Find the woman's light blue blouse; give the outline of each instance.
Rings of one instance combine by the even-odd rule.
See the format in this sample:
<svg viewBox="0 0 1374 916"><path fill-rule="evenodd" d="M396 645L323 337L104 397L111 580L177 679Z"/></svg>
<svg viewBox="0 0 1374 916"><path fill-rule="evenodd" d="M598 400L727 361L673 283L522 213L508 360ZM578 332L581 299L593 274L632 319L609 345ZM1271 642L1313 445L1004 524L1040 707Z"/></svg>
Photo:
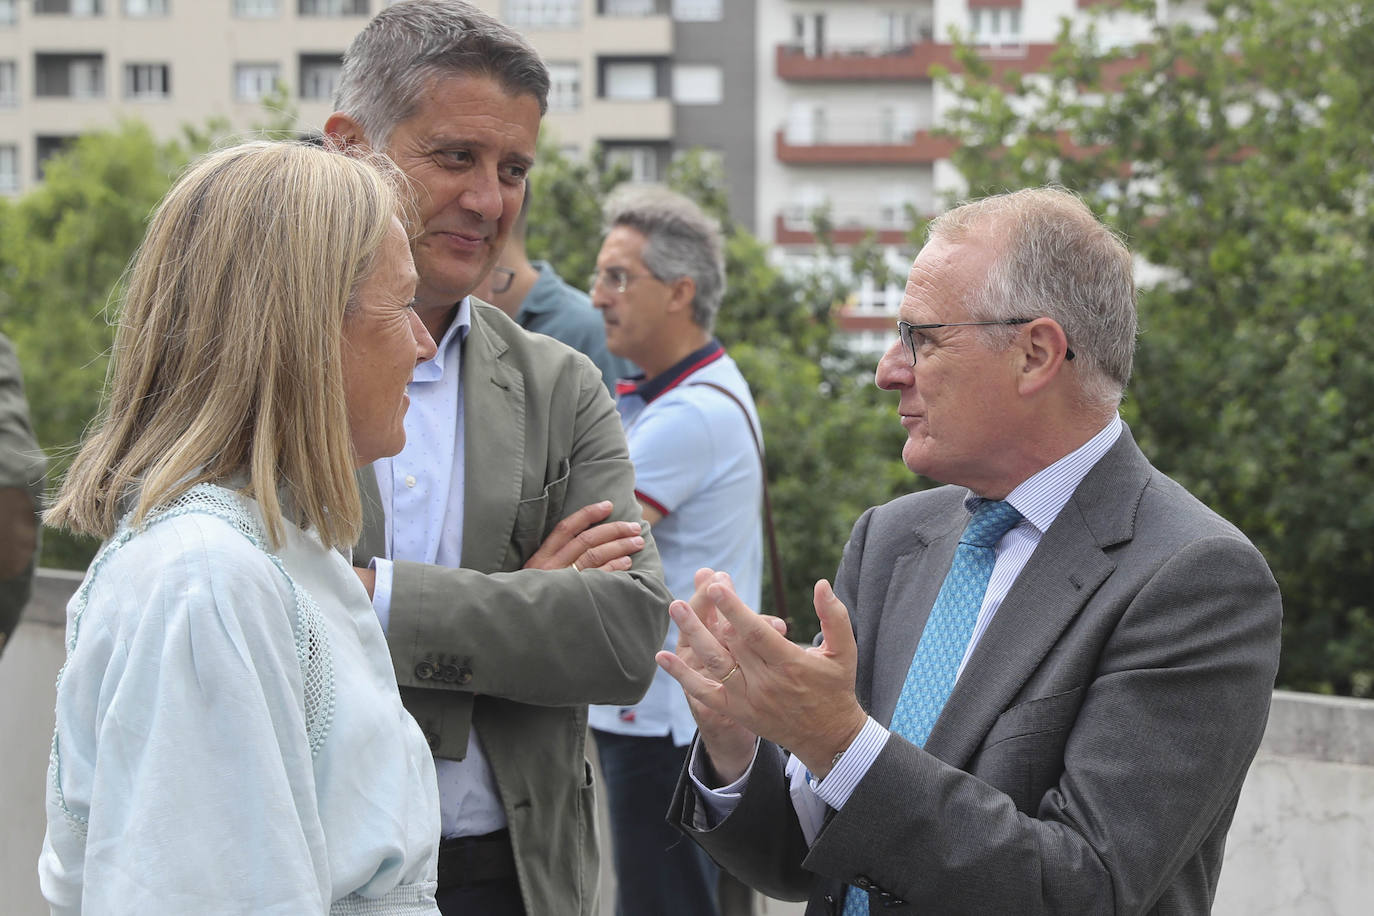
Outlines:
<svg viewBox="0 0 1374 916"><path fill-rule="evenodd" d="M53 759L48 788L48 828L39 864L41 887L54 913L437 913L433 901L438 835L438 802L432 758L420 730L401 704L386 643L366 593L346 561L311 534L287 524L285 542L272 558L224 519L195 512L155 522L98 562L87 575L85 606L77 619L78 598L68 608L68 661L59 682ZM314 619L302 621L297 596L303 590L313 601ZM257 525L256 503L237 498Z"/></svg>

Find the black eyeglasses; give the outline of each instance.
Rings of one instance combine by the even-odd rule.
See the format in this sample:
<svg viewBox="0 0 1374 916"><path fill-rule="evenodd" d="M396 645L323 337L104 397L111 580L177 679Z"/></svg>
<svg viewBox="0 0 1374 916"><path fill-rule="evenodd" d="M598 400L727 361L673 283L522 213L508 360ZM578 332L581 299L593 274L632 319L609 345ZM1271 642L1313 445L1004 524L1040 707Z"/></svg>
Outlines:
<svg viewBox="0 0 1374 916"><path fill-rule="evenodd" d="M897 323L899 337L905 348L911 360L912 365L916 365L916 344L912 337L914 331L922 331L950 327L979 326L1014 326L1030 323L1036 319L1023 317L998 320L946 323L932 323L914 324L899 319ZM1067 361L1075 358L1072 349L1068 349L1065 357Z"/></svg>
<svg viewBox="0 0 1374 916"><path fill-rule="evenodd" d="M516 273L513 269L497 266L492 268L491 275L491 292L498 294L507 292L511 287Z"/></svg>
<svg viewBox="0 0 1374 916"><path fill-rule="evenodd" d="M625 293L630 282L643 274L634 274L621 267L610 267L603 270L593 271L587 281L589 291L595 291L599 285L603 284L621 294Z"/></svg>

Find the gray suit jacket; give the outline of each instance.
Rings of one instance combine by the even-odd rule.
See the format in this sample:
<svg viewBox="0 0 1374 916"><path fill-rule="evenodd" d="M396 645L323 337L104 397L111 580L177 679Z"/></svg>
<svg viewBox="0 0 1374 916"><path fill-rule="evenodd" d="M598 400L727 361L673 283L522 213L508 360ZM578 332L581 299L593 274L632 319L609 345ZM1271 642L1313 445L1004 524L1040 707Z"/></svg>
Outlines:
<svg viewBox="0 0 1374 916"><path fill-rule="evenodd" d="M1209 911L1238 794L1264 728L1278 659L1281 609L1277 585L1260 555L1242 534L1148 464L1127 431L1077 488L1010 590L967 665L923 750L894 735L840 813L832 812L812 846L805 846L783 782L784 752L764 742L739 807L715 829L707 829L696 796L681 782L669 816L727 868L762 891L789 899L809 899L808 916L836 912L846 882L869 889L872 913L1142 913L1201 914ZM857 691L862 704L879 722L889 722L922 630L968 517L962 488L942 487L871 509L856 523L837 577L837 592L853 615L858 647Z"/></svg>
<svg viewBox="0 0 1374 916"><path fill-rule="evenodd" d="M548 337L525 332L498 309L475 301L461 366L465 421L465 475L462 568L453 569L408 562L396 562L388 640L403 699L439 758L463 758L470 728L476 729L498 785L511 833L526 910L532 914L591 914L595 908L599 864L594 829L593 789L584 751L588 703L633 704L646 692L656 669L654 657L667 631L669 601L656 548L650 538L629 572L520 571L559 519L579 507L605 498L615 502L614 519L641 520L622 426L598 371L585 356ZM353 557L360 566L385 552L385 532L374 472L368 467L358 477L364 491L365 531Z"/></svg>

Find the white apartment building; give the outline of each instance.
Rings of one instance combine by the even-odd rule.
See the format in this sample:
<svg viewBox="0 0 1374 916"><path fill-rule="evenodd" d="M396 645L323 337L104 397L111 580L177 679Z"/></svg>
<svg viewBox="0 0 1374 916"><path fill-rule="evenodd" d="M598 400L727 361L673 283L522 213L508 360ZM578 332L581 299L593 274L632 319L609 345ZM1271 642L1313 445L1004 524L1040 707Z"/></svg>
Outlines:
<svg viewBox="0 0 1374 916"><path fill-rule="evenodd" d="M201 126L214 116L245 132L270 120L261 103L277 84L284 85L302 131L318 129L330 111L344 50L370 17L394 0L0 0L0 193L21 193L42 178L43 160L84 131L111 126L124 116L142 119L161 137L175 136L185 124ZM477 5L524 32L548 63L552 80L547 126L562 147L585 154L597 142L642 181L660 178L683 133L725 156L746 222L752 220L752 186L753 20L752 4L710 0L475 0ZM717 113L727 108L748 118L741 125Z"/></svg>
<svg viewBox="0 0 1374 916"><path fill-rule="evenodd" d="M856 278L856 293L841 315L841 327L862 350L880 351L890 343L893 319L915 248L907 239L915 215L930 216L942 209L945 194L962 192L963 182L948 158L953 146L932 134L954 99L929 76L936 64L955 72L952 29L977 46L995 68L1031 73L1047 65L1064 17L1083 23L1094 0L759 0L756 61L759 92L755 138L758 151L755 223L760 237L775 245L783 262L810 263L816 256L813 214L827 211L835 243L852 245L871 231L884 249L895 281L877 289L869 278ZM1098 25L1099 42L1119 44L1145 40L1156 17L1200 17L1201 3L1158 0L1155 18L1108 11Z"/></svg>

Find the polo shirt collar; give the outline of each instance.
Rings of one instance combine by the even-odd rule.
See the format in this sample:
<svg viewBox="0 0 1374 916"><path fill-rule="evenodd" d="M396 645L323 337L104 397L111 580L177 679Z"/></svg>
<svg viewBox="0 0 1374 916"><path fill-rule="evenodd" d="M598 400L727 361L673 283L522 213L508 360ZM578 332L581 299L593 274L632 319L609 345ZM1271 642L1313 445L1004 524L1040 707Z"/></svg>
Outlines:
<svg viewBox="0 0 1374 916"><path fill-rule="evenodd" d="M681 384L686 378L705 366L722 358L726 353L719 341L713 338L708 344L691 353L667 370L648 380L643 373L616 382L616 392L618 396L634 395L649 403Z"/></svg>

